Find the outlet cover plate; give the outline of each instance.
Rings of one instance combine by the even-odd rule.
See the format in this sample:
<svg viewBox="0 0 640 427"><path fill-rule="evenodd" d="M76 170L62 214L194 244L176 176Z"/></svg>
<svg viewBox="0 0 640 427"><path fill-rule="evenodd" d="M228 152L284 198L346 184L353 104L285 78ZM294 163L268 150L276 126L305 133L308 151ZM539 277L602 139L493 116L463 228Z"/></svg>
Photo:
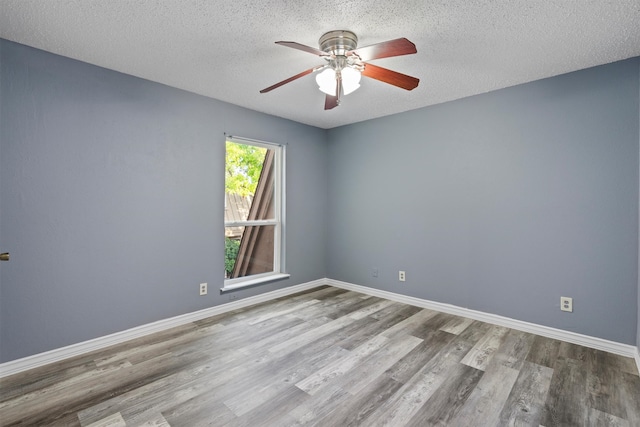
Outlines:
<svg viewBox="0 0 640 427"><path fill-rule="evenodd" d="M561 307L560 307L562 311L571 312L573 311L573 302L571 297L561 297Z"/></svg>

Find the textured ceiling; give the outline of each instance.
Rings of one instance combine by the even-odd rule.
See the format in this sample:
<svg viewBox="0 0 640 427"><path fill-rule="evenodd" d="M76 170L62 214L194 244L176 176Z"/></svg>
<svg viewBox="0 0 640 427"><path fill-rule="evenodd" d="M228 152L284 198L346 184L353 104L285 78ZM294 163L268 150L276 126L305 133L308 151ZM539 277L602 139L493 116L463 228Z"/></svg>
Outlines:
<svg viewBox="0 0 640 427"><path fill-rule="evenodd" d="M72 58L274 115L323 128L328 128L418 108L593 66L640 55L640 0L396 0L367 1L291 0L189 0L0 0L0 37ZM337 29L349 29L359 36L359 47L404 36L416 44L418 54L377 60L371 63L420 78L420 87L410 92L363 77L361 89L343 98L343 104L333 110L324 111L324 96L317 88L313 76L307 76L266 94L260 94L259 90L324 61L314 55L274 44L278 40L294 41L316 47L322 33Z"/></svg>

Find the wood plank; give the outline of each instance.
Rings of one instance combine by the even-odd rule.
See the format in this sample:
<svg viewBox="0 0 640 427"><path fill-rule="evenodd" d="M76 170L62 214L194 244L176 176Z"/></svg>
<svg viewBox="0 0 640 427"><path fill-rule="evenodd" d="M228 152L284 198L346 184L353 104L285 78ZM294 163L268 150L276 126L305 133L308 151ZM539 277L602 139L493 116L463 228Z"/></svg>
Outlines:
<svg viewBox="0 0 640 427"><path fill-rule="evenodd" d="M50 387L23 395L16 399L0 404L0 409L3 423L11 424L20 420L25 424L37 425L42 424L44 419L61 407L65 408L65 412L60 414L60 416L79 411L84 406L101 399L100 395L104 393L117 393L139 387L140 382L148 381L172 373L184 366L185 361L179 361L168 355L164 355L133 367L128 363L122 367L118 366L111 366L107 368L97 368L95 372L85 374L76 378L61 382Z"/></svg>
<svg viewBox="0 0 640 427"><path fill-rule="evenodd" d="M479 340L461 362L462 363L477 369L485 370L492 358L502 343L509 330L510 329L500 326L495 325L488 330L484 337Z"/></svg>
<svg viewBox="0 0 640 427"><path fill-rule="evenodd" d="M587 416L586 425L593 427L632 427L627 420L616 417L615 416L598 410L593 408L588 408L587 412Z"/></svg>
<svg viewBox="0 0 640 427"><path fill-rule="evenodd" d="M640 376L629 374L623 371L622 376L622 382L618 385L621 389L621 398L626 411L626 420L629 422L630 426L640 426Z"/></svg>
<svg viewBox="0 0 640 427"><path fill-rule="evenodd" d="M357 320L351 316L343 316L304 333L277 344L269 348L269 352L276 354L284 354L292 352L305 345L313 341L321 338L344 327L345 326Z"/></svg>
<svg viewBox="0 0 640 427"><path fill-rule="evenodd" d="M393 336L397 334L404 334L411 335L426 322L430 319L438 314L437 312L432 310L426 309L422 309L422 310L398 323L392 327L382 333L386 336Z"/></svg>
<svg viewBox="0 0 640 427"><path fill-rule="evenodd" d="M162 415L158 413L144 421L140 423L136 422L135 426L144 427L171 427L167 421ZM128 424L131 425L131 423Z"/></svg>
<svg viewBox="0 0 640 427"><path fill-rule="evenodd" d="M378 334L371 334L370 330L378 325L367 318L363 318L355 321L341 328L330 334L309 343L296 350L296 354L303 356L316 353L327 347L338 346L346 351L350 351L358 347L365 342L376 336ZM354 341L358 342L357 346L351 345Z"/></svg>
<svg viewBox="0 0 640 427"><path fill-rule="evenodd" d="M189 330L187 331L182 331L177 335L168 337L164 340L146 344L147 345L128 348L124 349L108 356L97 357L94 361L97 366L106 366L125 361L134 364L156 357L162 354L170 354L172 348L189 344L201 338L202 330ZM215 324L207 328L208 333L212 333L217 330L221 330L225 327L220 324Z"/></svg>
<svg viewBox="0 0 640 427"><path fill-rule="evenodd" d="M252 408L250 411L245 411L243 415L227 423L226 426L231 427L277 426L282 425L287 421L291 420L288 414L292 410L305 402L310 396L289 383L287 387L269 399L264 399L260 405L254 405L252 401L248 400Z"/></svg>
<svg viewBox="0 0 640 427"><path fill-rule="evenodd" d="M296 406L287 414L289 420L285 419L280 425L283 427L290 426L300 426L313 425L321 419L327 416L337 407L342 407L352 396L341 388L336 385L331 387L327 387L323 393L318 393L312 396L307 394L307 399Z"/></svg>
<svg viewBox="0 0 640 427"><path fill-rule="evenodd" d="M452 342L456 336L442 331L432 331L431 335L427 336L421 343L387 370L386 374L398 382L405 383L420 370L435 356L446 346ZM472 348L469 344L468 348Z"/></svg>
<svg viewBox="0 0 640 427"><path fill-rule="evenodd" d="M405 305L397 306L393 305L388 307L373 314L361 320L366 321L366 326L359 330L357 334L352 334L340 342L341 347L351 350L357 347L374 336L379 334L393 327L400 322L411 316L421 309ZM392 313L384 313L389 309L393 309ZM374 322L370 320L374 319L378 320Z"/></svg>
<svg viewBox="0 0 640 427"><path fill-rule="evenodd" d="M222 426L236 419L236 415L221 402L217 400L216 394L203 393L183 402L177 402L169 406L162 412L164 417L171 426L203 426L207 425L214 426Z"/></svg>
<svg viewBox="0 0 640 427"><path fill-rule="evenodd" d="M539 425L542 419L545 401L546 401L553 374L553 369L529 362L524 362L514 385L500 414L500 425Z"/></svg>
<svg viewBox="0 0 640 427"><path fill-rule="evenodd" d="M639 377L638 369L634 357L626 357L619 355L610 353L606 353L606 360L604 363L613 367L621 372L625 372Z"/></svg>
<svg viewBox="0 0 640 427"><path fill-rule="evenodd" d="M445 313L437 313L436 315L430 318L428 322L423 322L410 333L419 338L423 338L428 335L435 330L439 330L445 325L455 318L455 316Z"/></svg>
<svg viewBox="0 0 640 427"><path fill-rule="evenodd" d="M571 359L582 362L586 361L589 348L575 344L567 342L561 342L558 354L558 358L559 357Z"/></svg>
<svg viewBox="0 0 640 427"><path fill-rule="evenodd" d="M529 352L525 360L530 362L536 364L550 368L553 368L558 356L561 342L557 340L540 336L536 336Z"/></svg>
<svg viewBox="0 0 640 427"><path fill-rule="evenodd" d="M0 402L20 397L20 396L40 389L44 389L62 381L70 380L80 375L86 374L96 369L96 363L92 360L81 360L76 358L72 364L68 361L59 362L43 367L37 368L0 379Z"/></svg>
<svg viewBox="0 0 640 427"><path fill-rule="evenodd" d="M355 295L350 295L349 299L344 298L334 302L332 301L323 307L325 311L325 315L334 319L347 315L375 304L384 301L383 299L372 297L366 298L362 298L356 293L352 293Z"/></svg>
<svg viewBox="0 0 640 427"><path fill-rule="evenodd" d="M352 292L345 289L332 287L331 286L327 286L319 290L307 295L315 299L318 299L322 301L336 296L343 295L347 295ZM283 299L288 299L288 297L283 297Z"/></svg>
<svg viewBox="0 0 640 427"><path fill-rule="evenodd" d="M470 326L474 321L473 319L455 316L440 328L440 330L456 335L458 335Z"/></svg>
<svg viewBox="0 0 640 427"><path fill-rule="evenodd" d="M411 336L399 336L389 341L384 347L367 357L361 364L350 371L348 376L344 376L340 383L343 389L352 394L357 394L375 379L381 375L390 367L421 343L424 340Z"/></svg>
<svg viewBox="0 0 640 427"><path fill-rule="evenodd" d="M361 319L368 316L373 314L393 304L393 301L386 300L382 300L355 311L348 315L353 319Z"/></svg>
<svg viewBox="0 0 640 427"><path fill-rule="evenodd" d="M384 346L390 339L379 334L363 344L345 357L330 364L317 372L298 382L296 386L307 393L312 395L325 385L337 377L343 375L353 368L365 358L369 355L375 352Z"/></svg>
<svg viewBox="0 0 640 427"><path fill-rule="evenodd" d="M272 347L279 343L286 341L301 334L309 331L319 326L320 325L309 322L300 320L300 323L296 324L291 324L290 326L279 331L274 331L270 334L267 334L248 343L238 348L238 351L248 355L254 355L266 348ZM327 319L321 323L326 323L330 320Z"/></svg>
<svg viewBox="0 0 640 427"><path fill-rule="evenodd" d="M186 401L211 390L212 384L199 380L198 376L206 371L206 364L196 364L167 376L161 377L105 400L78 412L78 417L83 424L94 422L103 418L115 412L121 413L127 421L133 418L135 414L154 414L165 408L163 404L169 407L177 403Z"/></svg>
<svg viewBox="0 0 640 427"><path fill-rule="evenodd" d="M345 392L348 399L342 401L332 407L325 416L313 420L309 425L318 426L354 426L367 425L367 421L370 415L400 389L402 384L384 375L378 377L371 383L357 394L355 396Z"/></svg>
<svg viewBox="0 0 640 427"><path fill-rule="evenodd" d="M303 301L296 304L284 307L278 310L270 310L266 312L261 315L251 318L247 323L249 325L254 325L276 317L283 316L300 310L304 310L309 308L309 307L320 303L320 300L311 300L307 301Z"/></svg>
<svg viewBox="0 0 640 427"><path fill-rule="evenodd" d="M525 332L513 330L509 330L500 346L494 354L494 361L503 365L503 366L519 370L524 362L525 358L529 352L535 338L535 336Z"/></svg>
<svg viewBox="0 0 640 427"><path fill-rule="evenodd" d="M608 354L602 351L588 348L586 364L587 398L589 407L596 409L601 412L621 418L626 418L626 412L620 394L621 390L619 386L622 381L622 373L615 365L608 363Z"/></svg>
<svg viewBox="0 0 640 427"><path fill-rule="evenodd" d="M239 365L229 370L239 372L240 375L229 375L225 372L214 379L220 384L216 389L220 399L224 401L227 406L233 407L239 415L243 415L247 410L251 410L253 406L279 393L282 389L333 362L346 356L349 352L337 346L325 346L323 341L316 341L294 352L277 355L265 351L250 364ZM244 396L250 396L252 404L247 404ZM220 393L222 388L226 389L224 394Z"/></svg>
<svg viewBox="0 0 640 427"><path fill-rule="evenodd" d="M119 412L118 412L95 422L88 424L81 424L85 427L126 427L126 423Z"/></svg>
<svg viewBox="0 0 640 427"><path fill-rule="evenodd" d="M369 317L378 321L395 319L396 323L406 319L407 318L412 316L422 310L422 308L397 302L395 302L383 309L369 315Z"/></svg>
<svg viewBox="0 0 640 427"><path fill-rule="evenodd" d="M452 420L463 406L471 393L476 387L485 372L462 364L456 364L447 373L446 379L438 389L427 401L413 416L409 421L409 425L421 426L432 425L450 425Z"/></svg>
<svg viewBox="0 0 640 427"><path fill-rule="evenodd" d="M556 362L543 415L542 424L547 425L585 425L587 412L586 379L586 370L583 369L583 364L578 360L568 358L560 357Z"/></svg>
<svg viewBox="0 0 640 427"><path fill-rule="evenodd" d="M269 366L273 367L267 371L270 375L260 381L257 385L247 387L224 400L225 405L231 409L236 415L241 416L270 400L303 378L308 377L312 372L321 371L337 364L351 356L347 351L338 347L330 347L317 352L311 357L303 359L297 359L273 360Z"/></svg>
<svg viewBox="0 0 640 427"><path fill-rule="evenodd" d="M485 373L467 399L464 405L451 421L451 425L463 425L494 426L499 425L499 419L505 403L518 377L519 371L496 363L487 366Z"/></svg>
<svg viewBox="0 0 640 427"><path fill-rule="evenodd" d="M375 411L368 418L372 426L399 426L407 424L412 417L420 408L438 389L447 379L448 372L460 362L466 353L471 349L471 345L462 341L452 342L446 346L405 383L401 388L388 399Z"/></svg>
<svg viewBox="0 0 640 427"><path fill-rule="evenodd" d="M459 338L464 340L474 345L490 330L493 325L486 323L478 321L473 321L464 331L459 334Z"/></svg>

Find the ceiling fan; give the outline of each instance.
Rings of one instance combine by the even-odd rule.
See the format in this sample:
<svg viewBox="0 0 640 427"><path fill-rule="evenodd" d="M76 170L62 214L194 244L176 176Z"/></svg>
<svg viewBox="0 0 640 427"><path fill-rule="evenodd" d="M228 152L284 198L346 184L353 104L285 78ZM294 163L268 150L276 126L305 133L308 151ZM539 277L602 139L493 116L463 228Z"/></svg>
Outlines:
<svg viewBox="0 0 640 427"><path fill-rule="evenodd" d="M363 47L357 48L358 39L353 32L344 30L329 31L319 38L320 49L315 48L291 41L278 41L274 43L317 55L325 60L326 64L311 68L264 89L259 93L265 93L312 73L317 72L316 81L320 90L326 94L324 110L330 110L340 105L342 95L347 95L360 87L360 79L362 75L408 90L414 89L419 83L419 79L365 62L365 61L417 53L416 46L406 38L400 38Z"/></svg>

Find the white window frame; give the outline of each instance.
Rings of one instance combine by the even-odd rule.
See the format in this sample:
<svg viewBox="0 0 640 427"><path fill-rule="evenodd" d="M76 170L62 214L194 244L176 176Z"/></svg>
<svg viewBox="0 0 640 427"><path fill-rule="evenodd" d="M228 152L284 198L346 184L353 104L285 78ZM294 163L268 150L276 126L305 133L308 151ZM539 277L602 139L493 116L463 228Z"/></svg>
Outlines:
<svg viewBox="0 0 640 427"><path fill-rule="evenodd" d="M288 278L291 276L285 272L285 181L286 145L227 135L225 139L225 146L227 141L240 144L257 146L274 151L274 220L233 221L224 223L225 228L229 227L250 226L274 226L274 260L273 271L264 273L224 280L224 285L221 291L227 291Z"/></svg>

